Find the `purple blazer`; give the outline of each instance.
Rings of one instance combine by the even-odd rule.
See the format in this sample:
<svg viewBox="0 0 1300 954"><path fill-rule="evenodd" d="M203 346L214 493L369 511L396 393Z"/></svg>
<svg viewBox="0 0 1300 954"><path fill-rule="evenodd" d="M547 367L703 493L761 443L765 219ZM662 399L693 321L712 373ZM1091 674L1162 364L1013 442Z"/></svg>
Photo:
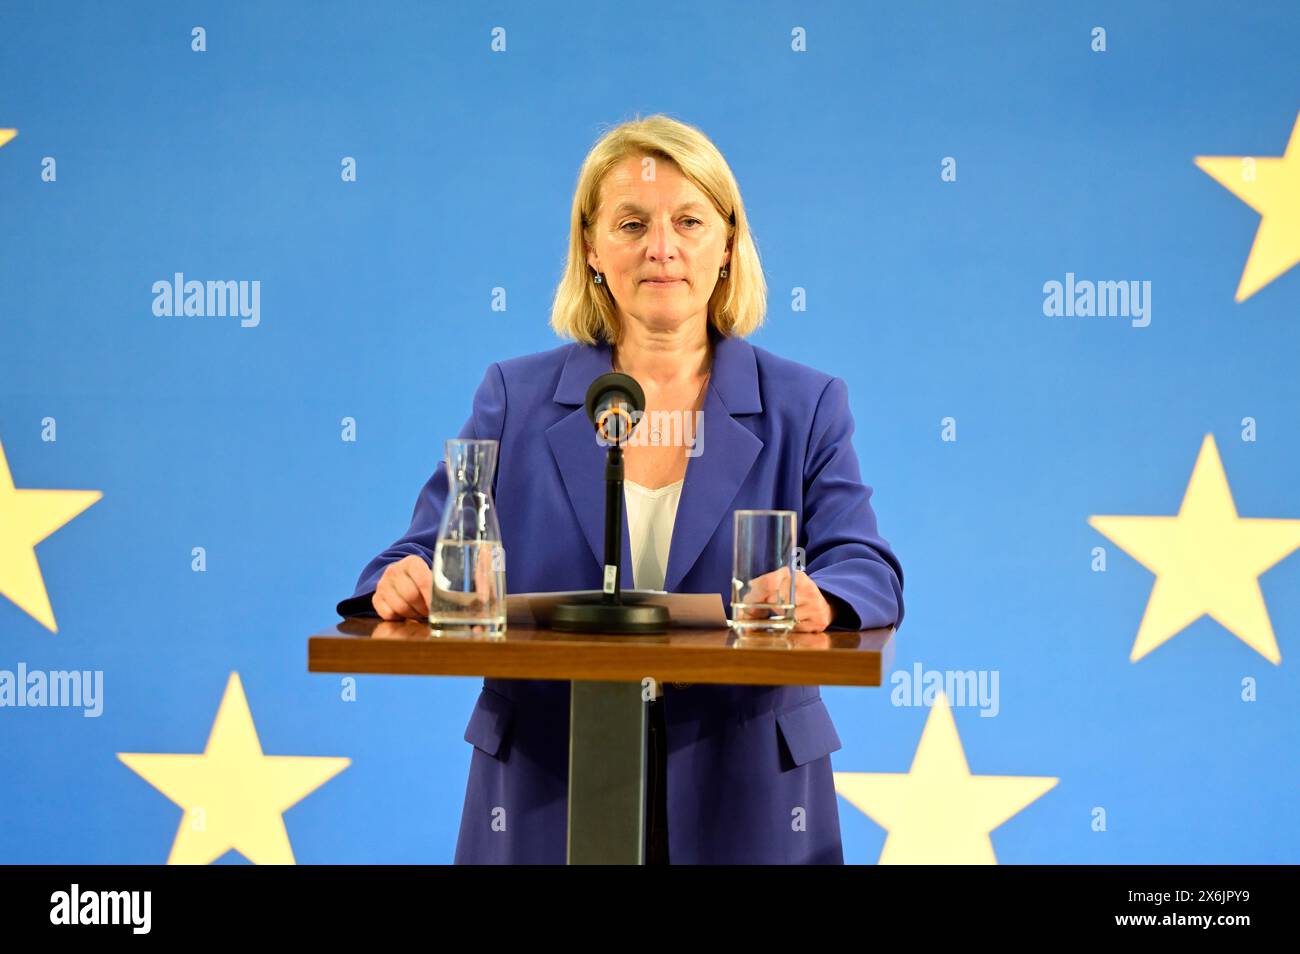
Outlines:
<svg viewBox="0 0 1300 954"><path fill-rule="evenodd" d="M878 528L851 440L854 428L845 382L709 327L715 350L696 455L688 460L663 588L675 592L719 592L729 612L734 509L786 508L795 511L806 571L837 611L832 628L853 630L898 625L903 615L901 566ZM830 756L842 746L817 686L663 685L668 746L667 801L670 858L673 864L844 863ZM600 589L603 577L604 456L582 403L591 381L612 369L610 347L572 344L491 364L474 396L472 414L458 436L495 439L501 443L494 491L505 550L509 592ZM473 746L455 863L565 863L570 682L486 678L463 737ZM414 553L430 562L449 485L445 460L420 491L408 532L366 566L351 597L337 605L340 616L374 615L370 599L386 565ZM631 555L625 508L622 559L624 586L631 586ZM506 831L493 831L493 810L506 808Z"/></svg>

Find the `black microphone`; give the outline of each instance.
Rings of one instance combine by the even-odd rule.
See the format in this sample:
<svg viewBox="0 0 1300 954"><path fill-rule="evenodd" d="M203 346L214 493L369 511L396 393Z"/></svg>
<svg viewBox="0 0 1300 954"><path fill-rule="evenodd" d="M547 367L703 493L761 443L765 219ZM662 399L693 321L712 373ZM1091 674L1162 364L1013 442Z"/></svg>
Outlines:
<svg viewBox="0 0 1300 954"><path fill-rule="evenodd" d="M596 429L599 438L607 445L622 445L626 443L635 427L645 412L645 399L643 390L635 379L621 372L610 372L597 377L589 387L585 401L586 412Z"/></svg>
<svg viewBox="0 0 1300 954"><path fill-rule="evenodd" d="M598 442L607 447L605 465L605 547L602 588L597 592L580 594L570 601L556 605L552 610L551 628L558 631L633 635L666 633L671 625L670 614L665 606L640 603L623 604L621 590L621 544L623 516L624 446L646 410L644 392L635 379L621 372L609 372L594 379L587 392L585 402L586 412L597 432Z"/></svg>

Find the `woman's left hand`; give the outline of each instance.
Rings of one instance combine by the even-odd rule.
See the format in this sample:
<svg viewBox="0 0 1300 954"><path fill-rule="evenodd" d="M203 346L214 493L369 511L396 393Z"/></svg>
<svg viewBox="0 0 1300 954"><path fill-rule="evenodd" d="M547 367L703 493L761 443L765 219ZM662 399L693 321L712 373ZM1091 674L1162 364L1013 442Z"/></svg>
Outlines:
<svg viewBox="0 0 1300 954"><path fill-rule="evenodd" d="M798 570L795 581L795 621L794 632L821 632L832 623L834 614L833 609L819 588L806 572ZM789 592L789 568L783 568L757 577L752 581L746 602L771 602L780 594Z"/></svg>

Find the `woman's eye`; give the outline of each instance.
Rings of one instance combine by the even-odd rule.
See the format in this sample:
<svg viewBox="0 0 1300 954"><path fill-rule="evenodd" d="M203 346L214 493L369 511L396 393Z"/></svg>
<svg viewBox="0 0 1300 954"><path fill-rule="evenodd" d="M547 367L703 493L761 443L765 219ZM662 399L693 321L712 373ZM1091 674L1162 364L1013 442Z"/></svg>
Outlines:
<svg viewBox="0 0 1300 954"><path fill-rule="evenodd" d="M642 224L634 221L630 221L620 226L620 230L627 231L629 227L640 228ZM689 217L683 220L683 224L689 223L693 223L693 228L703 224L702 220L693 217Z"/></svg>

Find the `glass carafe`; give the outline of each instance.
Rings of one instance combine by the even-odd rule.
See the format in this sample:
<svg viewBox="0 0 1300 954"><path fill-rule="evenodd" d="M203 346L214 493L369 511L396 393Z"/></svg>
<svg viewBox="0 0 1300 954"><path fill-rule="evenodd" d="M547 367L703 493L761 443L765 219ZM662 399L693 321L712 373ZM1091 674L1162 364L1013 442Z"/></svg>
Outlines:
<svg viewBox="0 0 1300 954"><path fill-rule="evenodd" d="M505 556L492 490L498 455L498 441L456 438L445 442L449 489L434 552L429 620L433 636L502 636L506 629L506 593Z"/></svg>

